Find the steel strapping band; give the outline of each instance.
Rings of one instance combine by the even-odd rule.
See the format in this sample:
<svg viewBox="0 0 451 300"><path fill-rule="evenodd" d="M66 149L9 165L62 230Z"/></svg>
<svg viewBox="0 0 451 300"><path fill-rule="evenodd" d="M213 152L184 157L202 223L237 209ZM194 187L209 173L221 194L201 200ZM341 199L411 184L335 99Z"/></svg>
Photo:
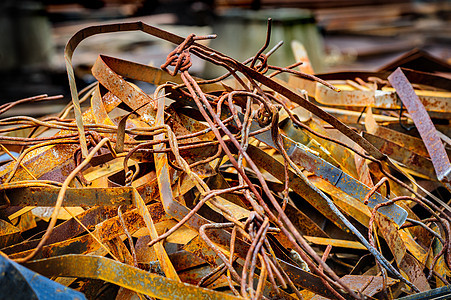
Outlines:
<svg viewBox="0 0 451 300"><path fill-rule="evenodd" d="M90 206L97 206L101 205L106 206L111 206L128 205L132 204L133 188L129 187L99 188L68 188L65 194L64 206L69 207L74 207L83 205ZM7 190L6 192L11 202L11 206L54 206L59 192L61 188L55 187L35 187L31 186Z"/></svg>
<svg viewBox="0 0 451 300"><path fill-rule="evenodd" d="M194 300L209 299L241 299L225 293L218 292L169 279L107 258L95 256L75 255L64 255L56 257L40 260L33 261L26 264L27 267L46 276L56 276L99 279L121 286L136 292L160 299L190 299Z"/></svg>

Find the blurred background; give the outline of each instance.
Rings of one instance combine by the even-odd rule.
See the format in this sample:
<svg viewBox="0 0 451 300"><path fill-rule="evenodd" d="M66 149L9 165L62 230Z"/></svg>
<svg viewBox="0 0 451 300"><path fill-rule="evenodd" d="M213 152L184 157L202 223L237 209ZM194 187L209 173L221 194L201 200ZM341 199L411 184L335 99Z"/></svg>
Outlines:
<svg viewBox="0 0 451 300"><path fill-rule="evenodd" d="M332 0L171 0L31 0L27 1L11 0L1 0L0 5L0 102L3 103L39 94L64 95L61 105L70 99L64 60L64 46L73 34L84 27L119 22L141 21L184 36L193 33L200 35L214 33L218 34L218 38L209 42L210 46L239 60L244 60L254 54L264 44L268 17L274 20L270 48L283 40L283 44L270 58L270 63L281 66L293 64L304 48L316 73L347 70L375 71L415 48L422 51L409 52L430 59L423 65L426 72L430 62L436 58L444 62L444 72L449 72L447 63L451 63L451 1ZM94 81L90 68L100 53L145 64L160 66L175 46L140 32L128 32L101 35L89 38L82 42L75 52L73 61L77 83L80 89ZM210 78L222 72L200 60L194 60L191 72L198 76ZM61 108L40 106L31 114L48 114ZM139 86L146 91L151 91L153 87Z"/></svg>

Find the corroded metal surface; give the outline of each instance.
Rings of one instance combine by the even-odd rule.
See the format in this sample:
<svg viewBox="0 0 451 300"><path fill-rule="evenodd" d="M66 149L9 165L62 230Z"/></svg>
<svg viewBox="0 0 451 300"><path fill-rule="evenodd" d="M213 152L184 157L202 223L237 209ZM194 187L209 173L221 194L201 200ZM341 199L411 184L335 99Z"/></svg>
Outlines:
<svg viewBox="0 0 451 300"><path fill-rule="evenodd" d="M445 148L439 138L448 143L446 120L449 108L449 79L405 69L416 90L404 82L407 93L389 78L387 73L339 73L316 76L293 69L301 63L283 68L268 64L268 58L276 49L267 51L273 23L269 19L266 43L256 55L242 63L198 42L216 37L190 34L185 38L139 22L89 27L78 32L69 40L65 53L73 103L56 116L39 119L23 116L0 119L0 152L7 158L0 167L0 253L7 263L27 268L82 291L108 288L110 283L122 287L110 293L118 299L149 296L161 299L339 299L394 298L448 284L451 257L449 196L443 189L449 171ZM98 81L82 91L77 91L71 61L75 48L83 39L96 34L137 30L177 44L160 69L102 55L94 62L92 73ZM191 54L224 68L225 75L213 80L204 80L190 75ZM0 106L0 114L21 103L61 98L41 95ZM422 122L427 110L442 123L438 134L428 117L426 128ZM155 94L148 94L130 80L143 81L155 87ZM27 284L28 279L16 277L1 286L8 288ZM419 115L410 107L413 102L426 109ZM341 80L342 91L325 80ZM405 115L393 87L410 113ZM33 299L30 288L17 293ZM278 73L287 73L289 80L274 78ZM347 110L324 106L348 104ZM411 127L414 122L424 142ZM82 111L80 103L84 101L91 101ZM433 139L432 143L424 135L426 130Z"/></svg>

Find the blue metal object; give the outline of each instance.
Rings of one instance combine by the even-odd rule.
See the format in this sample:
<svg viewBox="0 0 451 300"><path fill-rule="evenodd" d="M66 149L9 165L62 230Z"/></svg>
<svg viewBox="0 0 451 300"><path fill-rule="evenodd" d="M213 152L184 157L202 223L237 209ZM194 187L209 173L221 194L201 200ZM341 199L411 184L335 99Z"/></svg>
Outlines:
<svg viewBox="0 0 451 300"><path fill-rule="evenodd" d="M0 255L0 299L30 299L47 300L59 299L63 300L68 299L81 300L86 299L83 294L51 280L28 269L10 260L2 255Z"/></svg>
<svg viewBox="0 0 451 300"><path fill-rule="evenodd" d="M442 300L451 299L451 285L450 285L442 287L423 292L396 299L398 300Z"/></svg>

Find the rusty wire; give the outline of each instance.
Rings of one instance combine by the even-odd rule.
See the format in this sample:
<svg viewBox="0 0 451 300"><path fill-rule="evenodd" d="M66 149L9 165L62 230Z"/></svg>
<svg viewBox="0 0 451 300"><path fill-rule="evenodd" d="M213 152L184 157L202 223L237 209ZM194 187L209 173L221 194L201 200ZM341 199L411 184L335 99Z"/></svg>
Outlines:
<svg viewBox="0 0 451 300"><path fill-rule="evenodd" d="M168 59L166 63L162 65L162 69L166 69L171 64L175 69L170 74L175 74L178 70L182 71L182 78L192 97L196 103L199 110L212 129L215 127L215 123L219 125L221 129L225 132L239 152L251 165L252 161L229 130L224 125L217 114L212 108L205 95L194 80L187 71L189 64L189 58L188 53L185 48L190 46L194 41L194 37L190 36L178 47L168 55ZM233 165L249 186L256 197L257 195L258 202L270 216L273 220L277 222L289 239L293 233L297 240L306 248L310 255L317 258L317 262L322 263L327 272L332 276L335 281L340 282L340 280L330 268L322 262L322 261L297 232L278 204L272 196L267 187L265 182L255 165L252 166L264 189L266 194L278 211L283 220L290 229L291 233L286 230L281 220L274 216L265 203L259 196L258 192L248 178L244 173L230 151L217 130L213 130L214 133ZM293 239L292 241L293 245L305 260L310 261L308 257L303 254L304 252ZM352 295L357 298L358 296L344 284L340 285ZM271 110L269 103L265 101L266 111ZM309 267L315 270L317 270L316 266L310 262ZM214 121L210 117L205 111L204 106L207 108ZM318 271L320 275L325 276L323 272ZM251 202L255 208L257 203ZM331 284L336 284L332 280ZM272 117L267 119L271 121ZM247 88L244 84L243 87Z"/></svg>

